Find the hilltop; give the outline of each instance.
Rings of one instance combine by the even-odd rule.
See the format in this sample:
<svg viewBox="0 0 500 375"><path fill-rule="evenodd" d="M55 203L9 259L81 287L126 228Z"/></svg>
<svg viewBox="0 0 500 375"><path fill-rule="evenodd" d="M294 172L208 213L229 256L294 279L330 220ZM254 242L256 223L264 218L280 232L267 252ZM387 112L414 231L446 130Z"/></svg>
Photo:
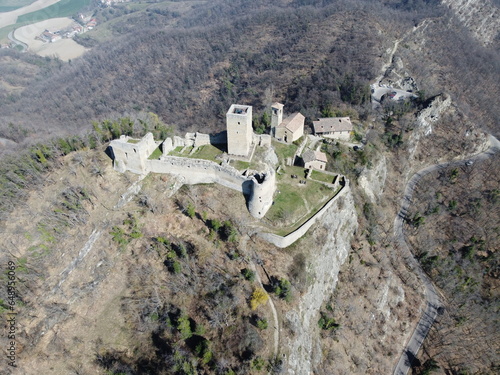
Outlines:
<svg viewBox="0 0 500 375"><path fill-rule="evenodd" d="M96 12L100 26L79 40L91 51L71 62L0 50L0 137L6 138L0 169L1 264L16 264L16 370L2 362L2 373L43 374L259 374L264 373L391 374L426 307L426 291L415 267L422 268L435 285L443 304L435 308L439 314L412 365L415 374L477 373L494 374L498 366L497 328L492 307L497 301L498 150L492 148L485 131L498 132L498 43L495 38L483 45L449 9L435 0L329 1L302 0L298 1L130 2ZM298 242L281 250L258 237L257 229L289 230L299 211L281 212L282 203L274 195L274 211L260 220L250 215L243 194L216 184L186 185L186 180L167 173L142 176L114 171L108 145L125 133L135 142L150 131L158 141L193 130L211 134L224 129L224 115L232 102L254 106L254 131L267 132L271 104L278 101L306 116L306 134L317 117L350 117L355 127L348 140L321 140L317 145L326 155L330 174L346 176L351 187ZM275 146L282 174L283 194L296 194L293 176L297 170L285 164L298 145L286 149ZM437 164L435 172L419 179L407 210L400 210L405 187L416 172ZM171 156L202 157L221 164L217 149L173 149ZM0 312L6 317L10 309L7 287L0 294ZM240 174L257 165L232 159L229 164ZM325 198L299 196L308 210ZM370 89L384 87L379 103L370 103ZM402 240L395 232L395 217L402 223ZM412 254L403 253L400 240L406 241ZM2 345L7 348L8 338L5 331L0 334ZM413 99L397 101L402 91ZM494 21L485 34L494 36ZM474 357L467 356L472 346L477 350ZM1 278L7 286L8 271Z"/></svg>

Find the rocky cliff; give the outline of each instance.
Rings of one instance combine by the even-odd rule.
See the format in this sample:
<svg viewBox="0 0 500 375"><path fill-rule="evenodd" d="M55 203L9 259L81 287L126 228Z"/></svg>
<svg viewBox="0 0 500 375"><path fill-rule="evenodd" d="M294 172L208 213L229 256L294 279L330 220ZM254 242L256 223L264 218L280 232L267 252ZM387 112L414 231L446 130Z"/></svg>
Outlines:
<svg viewBox="0 0 500 375"><path fill-rule="evenodd" d="M500 11L497 5L491 0L442 0L442 3L450 8L456 16L474 35L477 39L485 45L491 44L498 37L500 30Z"/></svg>
<svg viewBox="0 0 500 375"><path fill-rule="evenodd" d="M349 190L343 197L336 201L323 218L310 237L306 237L305 241L312 242L311 246L317 253L310 257L311 261L308 267L308 275L311 282L296 308L291 309L284 314L284 325L290 329L291 335L283 350L288 352L288 374L298 375L311 373L314 367L320 365L322 361L322 349L320 344L318 322L320 309L325 300L330 297L337 283L340 268L347 258L351 247L350 243L353 235L357 228L357 218L352 195Z"/></svg>

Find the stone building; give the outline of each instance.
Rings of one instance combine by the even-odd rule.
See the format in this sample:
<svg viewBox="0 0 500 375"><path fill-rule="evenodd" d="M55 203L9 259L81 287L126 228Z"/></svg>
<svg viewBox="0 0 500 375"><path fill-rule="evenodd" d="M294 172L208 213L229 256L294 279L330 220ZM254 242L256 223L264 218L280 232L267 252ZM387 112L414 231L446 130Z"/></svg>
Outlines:
<svg viewBox="0 0 500 375"><path fill-rule="evenodd" d="M152 133L147 133L143 138L139 140L123 135L118 139L112 140L109 145L113 155L115 169L121 172L128 170L134 173L143 174L147 169L146 164L149 156L155 151L159 144L155 142Z"/></svg>
<svg viewBox="0 0 500 375"><path fill-rule="evenodd" d="M276 132L276 128L282 123L283 119L283 111L284 105L276 102L277 103L273 103L271 107L272 111L271 120L271 136L275 136Z"/></svg>
<svg viewBox="0 0 500 375"><path fill-rule="evenodd" d="M283 104L277 103L272 104L271 130L271 134L276 138L287 143L291 143L303 136L304 132L304 125L305 117L299 112L294 113L283 120Z"/></svg>
<svg viewBox="0 0 500 375"><path fill-rule="evenodd" d="M307 169L325 170L326 168L327 158L325 153L318 151L307 150L302 156L302 158L304 163L304 167Z"/></svg>
<svg viewBox="0 0 500 375"><path fill-rule="evenodd" d="M252 106L232 104L227 113L226 114L227 138L227 146L228 154L239 156L248 156L250 152L253 137L252 120Z"/></svg>
<svg viewBox="0 0 500 375"><path fill-rule="evenodd" d="M316 121L313 121L313 127L315 135L322 136L326 138L338 139L343 140L349 140L351 133L353 130L353 126L349 117L333 117L331 118L320 118Z"/></svg>

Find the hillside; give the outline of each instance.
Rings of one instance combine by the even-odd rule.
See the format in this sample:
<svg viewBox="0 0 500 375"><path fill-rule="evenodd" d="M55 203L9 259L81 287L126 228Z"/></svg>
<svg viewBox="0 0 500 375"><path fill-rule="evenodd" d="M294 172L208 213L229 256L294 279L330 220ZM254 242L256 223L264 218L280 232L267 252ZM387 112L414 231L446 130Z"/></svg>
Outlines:
<svg viewBox="0 0 500 375"><path fill-rule="evenodd" d="M472 156L489 149L487 131L498 134L499 60L496 38L484 44L471 31L471 12L463 20L438 0L328 0L224 1L138 1L101 9L96 13L102 25L79 40L92 50L70 63L0 49L0 136L19 144L6 143L0 164L0 264L15 264L17 369L1 363L1 374L304 374L391 374L426 307L426 291L414 264L430 276L441 298L440 313L412 366L414 374L495 374L499 368L496 317L498 273L498 149L478 161ZM349 142L317 142L328 158L327 170L347 176L351 189L296 244L281 250L255 235L263 224L249 215L241 194L215 184L187 186L173 176L121 174L113 169L107 145L122 134L139 137L150 131L160 140L189 131L216 132L224 129L226 109L235 102L253 105L254 127L265 131L269 105L277 100L285 104L286 112L302 111L308 124L319 116L350 116L356 128ZM370 85L377 77L381 84L414 90L416 100L398 103L385 98L377 108L370 103ZM417 184L408 211L400 211L405 185L421 169L448 161ZM395 218L399 215L411 254L405 254L395 233ZM10 301L7 287L0 292L0 312L7 317ZM493 36L497 23L491 22L479 34ZM3 331L0 341L7 348L9 332ZM10 275L6 268L1 277L6 286ZM495 0L487 5L497 9Z"/></svg>

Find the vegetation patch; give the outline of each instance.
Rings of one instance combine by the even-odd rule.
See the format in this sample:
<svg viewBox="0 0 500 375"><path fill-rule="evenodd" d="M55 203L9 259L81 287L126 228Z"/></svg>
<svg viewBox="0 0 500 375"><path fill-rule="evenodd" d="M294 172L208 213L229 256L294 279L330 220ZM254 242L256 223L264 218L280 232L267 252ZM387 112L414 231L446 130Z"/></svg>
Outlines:
<svg viewBox="0 0 500 375"><path fill-rule="evenodd" d="M275 193L274 202L265 217L268 223L272 225L270 229L275 233L281 235L286 235L300 226L313 215L330 199L338 192L329 188L322 183L310 180L305 180L305 169L301 167L286 167L281 169L277 177L277 192ZM300 181L307 181L301 185ZM296 178L291 176L297 176Z"/></svg>
<svg viewBox="0 0 500 375"><path fill-rule="evenodd" d="M247 169L250 167L250 163L248 162L237 160L231 160L230 163L231 166L240 171L242 171Z"/></svg>
<svg viewBox="0 0 500 375"><path fill-rule="evenodd" d="M333 183L337 177L338 176L333 176L319 171L313 170L311 174L311 179L321 181L326 183L333 184Z"/></svg>
<svg viewBox="0 0 500 375"><path fill-rule="evenodd" d="M66 17L70 17L74 15L83 8L89 6L92 0L61 0L59 2L37 11L23 15L19 16L16 23L31 23L38 22L52 18Z"/></svg>
<svg viewBox="0 0 500 375"><path fill-rule="evenodd" d="M286 164L286 162L288 158L292 158L294 156L298 146L294 144L283 144L279 142L278 142L273 139L272 144L274 148L279 160L281 164Z"/></svg>
<svg viewBox="0 0 500 375"><path fill-rule="evenodd" d="M222 150L213 145L204 145L199 147L191 154L186 156L190 158L194 158L207 160L217 162L217 157L221 155L223 152Z"/></svg>
<svg viewBox="0 0 500 375"><path fill-rule="evenodd" d="M31 4L37 0L0 0L0 13L3 12L7 12L18 9Z"/></svg>
<svg viewBox="0 0 500 375"><path fill-rule="evenodd" d="M153 160L159 159L163 154L163 153L159 146L158 146L148 158L148 159Z"/></svg>

